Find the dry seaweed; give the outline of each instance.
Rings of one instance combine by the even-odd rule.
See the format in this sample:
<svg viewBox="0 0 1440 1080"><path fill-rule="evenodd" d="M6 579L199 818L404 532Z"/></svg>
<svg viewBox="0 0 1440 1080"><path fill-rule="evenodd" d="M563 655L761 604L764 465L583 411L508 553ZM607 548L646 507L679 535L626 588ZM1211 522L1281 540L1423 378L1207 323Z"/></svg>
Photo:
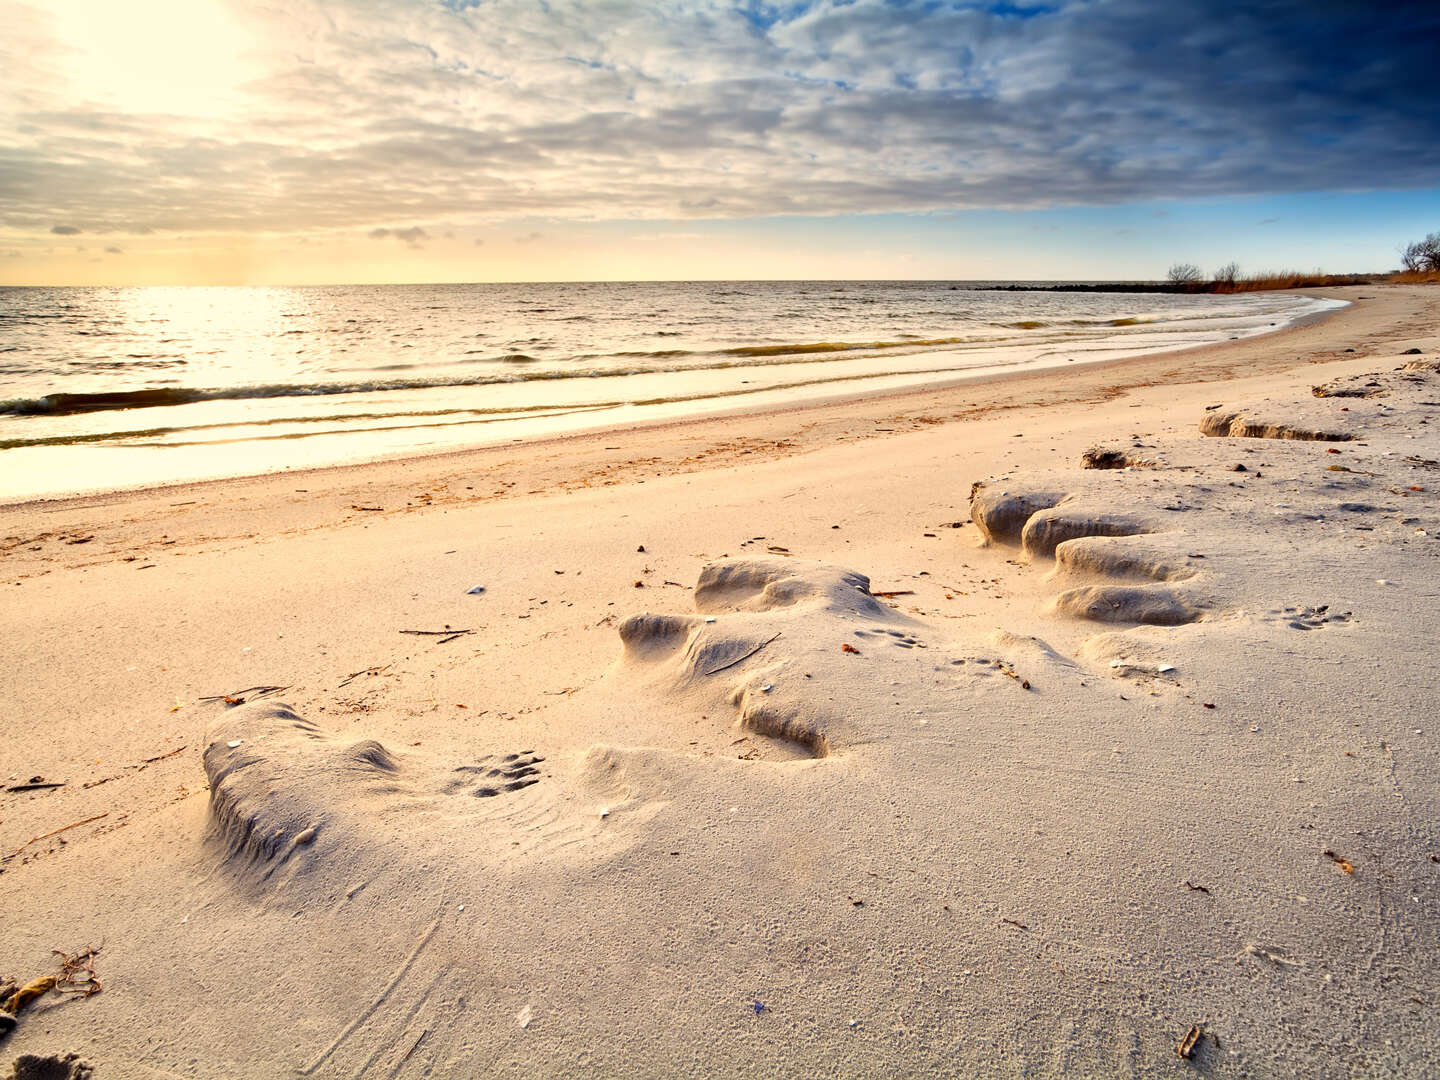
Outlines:
<svg viewBox="0 0 1440 1080"><path fill-rule="evenodd" d="M1190 1060L1193 1056L1196 1048L1204 1033L1202 1025L1196 1024L1191 1027L1185 1036L1181 1039L1176 1048L1177 1055L1184 1060Z"/></svg>

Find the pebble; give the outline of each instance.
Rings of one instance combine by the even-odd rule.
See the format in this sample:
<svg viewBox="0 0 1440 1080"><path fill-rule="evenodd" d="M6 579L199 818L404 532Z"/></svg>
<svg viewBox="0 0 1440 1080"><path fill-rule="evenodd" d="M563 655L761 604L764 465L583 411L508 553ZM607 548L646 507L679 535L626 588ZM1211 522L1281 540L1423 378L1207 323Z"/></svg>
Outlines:
<svg viewBox="0 0 1440 1080"><path fill-rule="evenodd" d="M475 585L466 591L466 595L477 595L485 592L485 587L482 585Z"/></svg>
<svg viewBox="0 0 1440 1080"><path fill-rule="evenodd" d="M228 742L227 747L232 749L240 746L244 741L240 739L236 739Z"/></svg>
<svg viewBox="0 0 1440 1080"><path fill-rule="evenodd" d="M315 840L317 833L316 828L312 826L297 834L294 840L296 846L308 845Z"/></svg>

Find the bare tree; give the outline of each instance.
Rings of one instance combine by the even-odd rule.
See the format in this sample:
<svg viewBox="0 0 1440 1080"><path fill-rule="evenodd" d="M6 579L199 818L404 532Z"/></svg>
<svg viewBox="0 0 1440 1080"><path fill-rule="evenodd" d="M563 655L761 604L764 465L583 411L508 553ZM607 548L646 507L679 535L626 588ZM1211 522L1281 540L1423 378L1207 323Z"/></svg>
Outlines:
<svg viewBox="0 0 1440 1080"><path fill-rule="evenodd" d="M1233 285L1236 281L1238 277L1240 268L1237 262L1231 261L1215 271L1214 276L1214 281L1221 284L1229 285Z"/></svg>
<svg viewBox="0 0 1440 1080"><path fill-rule="evenodd" d="M1402 265L1406 271L1440 272L1440 232L1432 232L1421 240L1413 242L1401 250Z"/></svg>
<svg viewBox="0 0 1440 1080"><path fill-rule="evenodd" d="M1198 284L1203 281L1203 274L1199 267L1190 263L1176 263L1170 267L1167 276L1170 283L1178 285L1189 285Z"/></svg>

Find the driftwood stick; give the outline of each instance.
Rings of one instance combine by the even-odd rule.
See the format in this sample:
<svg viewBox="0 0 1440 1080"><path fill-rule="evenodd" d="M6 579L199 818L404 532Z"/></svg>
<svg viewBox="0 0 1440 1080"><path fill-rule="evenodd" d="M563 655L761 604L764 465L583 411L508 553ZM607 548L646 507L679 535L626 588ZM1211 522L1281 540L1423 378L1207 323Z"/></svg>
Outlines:
<svg viewBox="0 0 1440 1080"><path fill-rule="evenodd" d="M757 653L782 635L778 633L735 659L727 663L705 671L705 675L712 675L736 666Z"/></svg>
<svg viewBox="0 0 1440 1080"><path fill-rule="evenodd" d="M163 760L176 755L188 748L185 746L181 746L166 753L142 760L136 768Z"/></svg>
<svg viewBox="0 0 1440 1080"><path fill-rule="evenodd" d="M289 686L264 685L250 687L227 694L200 697L199 701L213 701L237 699L246 694L253 693L261 696L279 692L290 688Z"/></svg>
<svg viewBox="0 0 1440 1080"><path fill-rule="evenodd" d="M363 675L377 675L381 674L388 669L390 665L375 666L355 672L350 674L337 685L343 687Z"/></svg>
<svg viewBox="0 0 1440 1080"><path fill-rule="evenodd" d="M8 856L5 856L4 861L12 859L20 854L30 845L55 836L69 830L92 822L108 816L110 812L104 812L64 826L28 840Z"/></svg>

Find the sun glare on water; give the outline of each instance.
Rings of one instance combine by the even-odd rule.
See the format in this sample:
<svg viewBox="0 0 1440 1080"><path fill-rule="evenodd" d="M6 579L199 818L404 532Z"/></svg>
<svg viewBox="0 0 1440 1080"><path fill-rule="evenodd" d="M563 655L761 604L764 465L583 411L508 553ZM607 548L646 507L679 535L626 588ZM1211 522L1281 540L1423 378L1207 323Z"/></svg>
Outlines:
<svg viewBox="0 0 1440 1080"><path fill-rule="evenodd" d="M46 7L55 22L56 37L65 45L56 56L72 99L119 112L140 114L225 115L235 108L238 88L257 74L250 35L224 4L201 0L138 0L134 3L116 3L105 0L55 0Z"/></svg>

